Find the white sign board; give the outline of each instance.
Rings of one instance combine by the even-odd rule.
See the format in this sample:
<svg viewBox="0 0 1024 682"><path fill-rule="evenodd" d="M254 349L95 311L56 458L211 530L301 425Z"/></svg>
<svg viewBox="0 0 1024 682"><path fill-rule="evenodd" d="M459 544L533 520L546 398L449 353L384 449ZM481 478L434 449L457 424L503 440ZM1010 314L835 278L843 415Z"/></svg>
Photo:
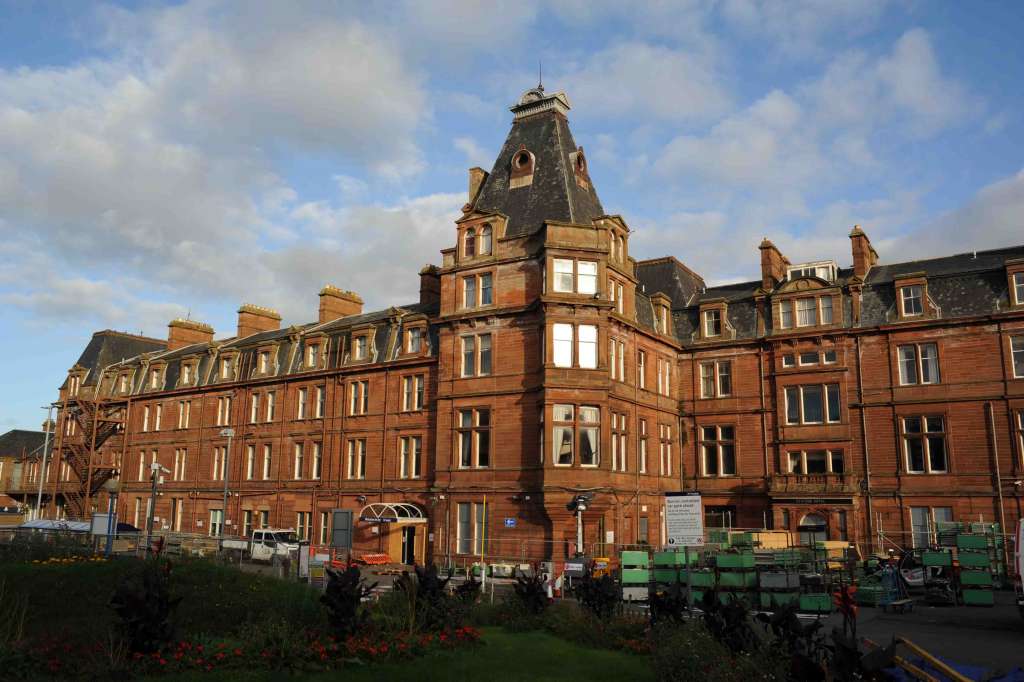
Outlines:
<svg viewBox="0 0 1024 682"><path fill-rule="evenodd" d="M667 545L672 546L682 547L693 546L703 546L704 542L703 513L700 493L694 492L670 492L665 494L665 513L667 537Z"/></svg>

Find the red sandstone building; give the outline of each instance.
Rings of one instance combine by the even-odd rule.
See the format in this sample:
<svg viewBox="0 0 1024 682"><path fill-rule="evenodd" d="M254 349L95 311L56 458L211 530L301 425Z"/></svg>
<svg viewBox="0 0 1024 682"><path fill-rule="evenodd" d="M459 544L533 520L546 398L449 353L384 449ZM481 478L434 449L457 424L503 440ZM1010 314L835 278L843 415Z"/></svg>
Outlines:
<svg viewBox="0 0 1024 682"><path fill-rule="evenodd" d="M682 489L702 491L708 524L792 529L804 538L849 539L865 551L878 548L880 534L902 546L925 544L936 520L983 520L1012 524L1020 517L1024 460L1024 246L897 264L880 264L866 234L856 226L850 234L852 267L828 261L793 265L767 239L760 245L762 277L758 281L708 287L699 274L671 257L638 262L629 256L630 230L623 217L605 214L568 126L568 99L536 89L513 106L513 126L491 172L470 169L469 197L439 265L421 270L419 301L367 314L358 295L329 286L321 290L319 319L282 329L276 312L248 304L239 308L237 334L218 341L209 325L172 320L166 341L98 331L63 384L55 452L45 491L50 515L82 516L106 505L105 480L120 476L119 517L143 527L149 498L149 467L154 460L167 469L154 512L159 530L215 534L246 534L255 526L293 527L315 544L329 544L332 509L353 510L357 517L401 516L401 523L356 522L356 550L383 550L396 559L557 559L575 551L576 521L565 505L580 492L595 493L584 519L585 551L611 551L597 544L663 543L662 494ZM222 429L234 429L230 454ZM222 503L225 476L230 494L226 511Z"/></svg>

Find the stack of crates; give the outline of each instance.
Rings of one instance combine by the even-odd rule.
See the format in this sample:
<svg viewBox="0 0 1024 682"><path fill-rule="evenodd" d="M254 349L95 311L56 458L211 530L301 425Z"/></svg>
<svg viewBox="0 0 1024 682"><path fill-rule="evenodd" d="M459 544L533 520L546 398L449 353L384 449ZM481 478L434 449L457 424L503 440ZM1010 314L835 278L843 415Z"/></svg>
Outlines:
<svg viewBox="0 0 1024 682"><path fill-rule="evenodd" d="M985 534L959 533L956 538L960 571L961 597L965 605L978 606L994 606L993 580L990 537Z"/></svg>
<svg viewBox="0 0 1024 682"><path fill-rule="evenodd" d="M799 599L799 610L805 612L824 614L831 612L833 604L832 598L826 589L824 576L818 573L802 574L800 578L802 589Z"/></svg>
<svg viewBox="0 0 1024 682"><path fill-rule="evenodd" d="M650 562L650 555L644 551L623 551L620 556L622 597L624 601L647 601L649 594L651 577Z"/></svg>
<svg viewBox="0 0 1024 682"><path fill-rule="evenodd" d="M773 610L792 603L799 603L800 589L799 573L783 570L771 570L769 571L761 571L758 576L758 582L760 590L760 605L762 609Z"/></svg>
<svg viewBox="0 0 1024 682"><path fill-rule="evenodd" d="M752 606L756 605L753 597L757 587L757 573L755 569L755 555L749 548L734 552L721 552L716 556L717 578L720 599L725 603L738 599L742 599Z"/></svg>
<svg viewBox="0 0 1024 682"><path fill-rule="evenodd" d="M687 584L687 572L685 568L688 559L691 568L696 564L699 554L697 550L674 550L668 551L655 552L653 556L653 577L656 589L663 590L678 582Z"/></svg>

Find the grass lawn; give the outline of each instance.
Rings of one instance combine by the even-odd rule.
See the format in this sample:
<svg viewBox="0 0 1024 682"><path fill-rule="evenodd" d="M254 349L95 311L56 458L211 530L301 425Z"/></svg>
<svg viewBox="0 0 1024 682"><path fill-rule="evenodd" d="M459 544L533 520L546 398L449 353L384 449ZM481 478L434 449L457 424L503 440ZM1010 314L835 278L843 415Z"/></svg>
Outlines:
<svg viewBox="0 0 1024 682"><path fill-rule="evenodd" d="M475 649L458 652L440 652L408 662L376 665L331 672L290 677L272 671L245 673L245 679L254 682L269 682L283 678L308 682L325 682L342 679L346 682L381 682L395 680L415 680L419 682L463 681L498 682L564 682L568 680L645 682L655 680L648 658L619 652L585 648L542 632L510 633L500 628L483 628L483 645ZM219 674L201 674L152 678L167 681L201 680L207 682L222 682L239 678L238 671Z"/></svg>

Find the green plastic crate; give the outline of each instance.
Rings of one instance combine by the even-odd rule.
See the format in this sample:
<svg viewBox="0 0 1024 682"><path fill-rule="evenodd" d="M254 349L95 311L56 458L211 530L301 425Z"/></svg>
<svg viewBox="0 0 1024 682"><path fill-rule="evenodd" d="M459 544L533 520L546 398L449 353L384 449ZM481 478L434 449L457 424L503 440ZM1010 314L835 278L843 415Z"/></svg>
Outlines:
<svg viewBox="0 0 1024 682"><path fill-rule="evenodd" d="M985 552L959 552L958 557L960 566L967 568L983 568L988 569L990 566L990 560L989 555Z"/></svg>
<svg viewBox="0 0 1024 682"><path fill-rule="evenodd" d="M644 584L650 582L650 571L647 569L640 568L642 569L622 569L622 584Z"/></svg>
<svg viewBox="0 0 1024 682"><path fill-rule="evenodd" d="M731 534L730 544L735 547L750 547L753 543L753 533L749 532L739 532Z"/></svg>
<svg viewBox="0 0 1024 682"><path fill-rule="evenodd" d="M987 571L961 571L960 576L960 581L962 585L981 586L987 586L991 587L993 582L992 574Z"/></svg>
<svg viewBox="0 0 1024 682"><path fill-rule="evenodd" d="M984 535L977 535L959 534L957 537L957 548L964 550L987 550L989 545L989 538Z"/></svg>
<svg viewBox="0 0 1024 682"><path fill-rule="evenodd" d="M622 566L627 566L645 568L650 565L650 558L647 552L633 551L623 551L620 556L620 562Z"/></svg>
<svg viewBox="0 0 1024 682"><path fill-rule="evenodd" d="M663 583L673 583L681 580L680 571L674 568L655 568L653 571L653 578L656 582Z"/></svg>
<svg viewBox="0 0 1024 682"><path fill-rule="evenodd" d="M827 594L801 594L799 598L799 610L808 612L821 613L826 613L831 611L833 603L831 595Z"/></svg>
<svg viewBox="0 0 1024 682"><path fill-rule="evenodd" d="M716 556L716 563L719 568L739 569L746 568L754 568L755 564L755 558L753 553L721 553Z"/></svg>
<svg viewBox="0 0 1024 682"><path fill-rule="evenodd" d="M697 606L703 599L704 591L700 590L691 590L692 599L692 603Z"/></svg>
<svg viewBox="0 0 1024 682"><path fill-rule="evenodd" d="M695 587L713 587L715 584L715 574L708 571L695 571L690 573L691 584Z"/></svg>
<svg viewBox="0 0 1024 682"><path fill-rule="evenodd" d="M757 585L757 574L752 571L738 571L728 572L722 571L718 577L720 587L739 587L743 588L754 587Z"/></svg>
<svg viewBox="0 0 1024 682"><path fill-rule="evenodd" d="M976 606L994 606L994 593L992 590L978 589L964 589L961 593L965 605Z"/></svg>
<svg viewBox="0 0 1024 682"><path fill-rule="evenodd" d="M926 566L931 566L948 567L953 565L952 554L947 551L926 551L922 553L922 563Z"/></svg>

